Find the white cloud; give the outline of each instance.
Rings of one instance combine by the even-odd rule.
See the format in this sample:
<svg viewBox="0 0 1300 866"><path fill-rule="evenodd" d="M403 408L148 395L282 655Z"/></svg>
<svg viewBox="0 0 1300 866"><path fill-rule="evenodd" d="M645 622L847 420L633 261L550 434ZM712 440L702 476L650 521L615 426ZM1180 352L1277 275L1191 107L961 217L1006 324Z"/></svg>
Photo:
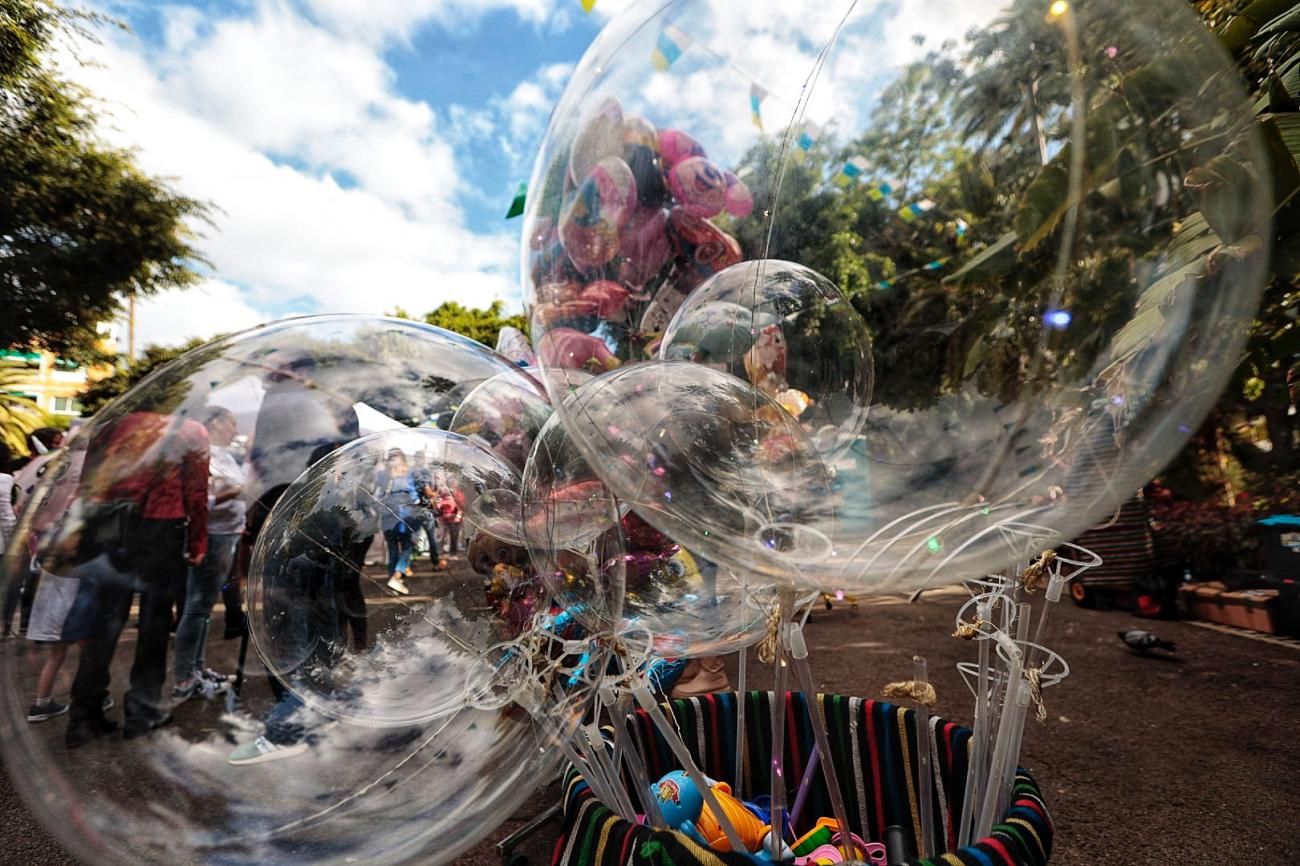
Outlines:
<svg viewBox="0 0 1300 866"><path fill-rule="evenodd" d="M136 332L144 338L136 340L139 349L151 343L180 343L192 338L209 339L219 334L231 333L256 326L265 320L266 316L247 303L236 286L218 279L208 279L186 290L172 290L139 300L136 305ZM124 341L127 335L122 331L118 341Z"/></svg>
<svg viewBox="0 0 1300 866"><path fill-rule="evenodd" d="M218 209L199 246L217 272L205 289L140 305L138 343L171 342L249 325L289 310L380 314L401 306L418 313L449 299L476 305L517 297L517 237L509 224L496 234L478 234L467 228L458 198L465 193L453 148L457 131L446 128L428 105L402 96L380 52L317 26L276 0L256 0L248 18L205 19L184 8L164 9L161 47L120 35L82 50L94 63L69 70L101 98L110 117L102 132L115 143L136 148L143 169L167 177L185 194L212 202Z"/></svg>

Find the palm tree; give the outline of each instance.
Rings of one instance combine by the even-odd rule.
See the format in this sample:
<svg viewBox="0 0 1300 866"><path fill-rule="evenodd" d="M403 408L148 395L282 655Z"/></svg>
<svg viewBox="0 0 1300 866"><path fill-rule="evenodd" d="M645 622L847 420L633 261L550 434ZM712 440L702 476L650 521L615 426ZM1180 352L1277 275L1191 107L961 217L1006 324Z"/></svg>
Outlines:
<svg viewBox="0 0 1300 866"><path fill-rule="evenodd" d="M48 424L48 417L32 398L22 395L22 389L27 381L27 369L17 364L0 362L0 441L14 454L26 454L29 449L27 440L31 433Z"/></svg>

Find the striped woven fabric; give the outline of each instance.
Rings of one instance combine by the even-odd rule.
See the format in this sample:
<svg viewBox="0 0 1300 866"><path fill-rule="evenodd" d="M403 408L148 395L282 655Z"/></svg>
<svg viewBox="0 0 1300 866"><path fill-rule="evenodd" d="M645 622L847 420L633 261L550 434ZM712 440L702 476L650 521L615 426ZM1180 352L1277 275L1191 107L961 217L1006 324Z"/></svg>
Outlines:
<svg viewBox="0 0 1300 866"><path fill-rule="evenodd" d="M913 851L921 829L917 782L915 712L889 703L858 698L828 695L820 697L827 717L830 742L850 822L863 838L881 840L884 827L895 824L913 832ZM937 858L908 861L915 866L1042 866L1049 861L1053 824L1034 779L1021 768L1010 807L988 838L956 851L955 828L964 792L970 730L932 716L933 810L936 838L945 840L948 852ZM705 849L679 833L659 832L625 821L599 801L573 766L564 775L564 829L554 854L553 866L686 866L690 864L740 866L754 862L743 854L724 854ZM712 778L735 782L735 693L674 701L666 707L700 768ZM746 737L741 791L747 800L769 793L772 693L750 692L746 696ZM801 693L790 693L787 705L784 777L797 785L814 744L808 704ZM651 780L678 768L665 741L646 714L638 710L635 724ZM822 774L818 773L803 814L806 825L833 813Z"/></svg>

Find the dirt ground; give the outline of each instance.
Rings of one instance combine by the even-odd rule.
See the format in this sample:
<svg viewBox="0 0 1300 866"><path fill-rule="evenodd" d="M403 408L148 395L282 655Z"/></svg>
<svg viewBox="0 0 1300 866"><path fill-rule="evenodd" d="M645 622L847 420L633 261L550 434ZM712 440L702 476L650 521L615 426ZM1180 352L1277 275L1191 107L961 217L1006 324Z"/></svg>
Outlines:
<svg viewBox="0 0 1300 866"><path fill-rule="evenodd" d="M1300 643L1265 642L1184 623L1139 621L1122 612L1081 610L1066 602L1058 607L1047 642L1064 656L1073 670L1063 684L1046 692L1047 724L1028 724L1022 763L1035 771L1058 828L1051 862L1056 866L1208 864L1300 863ZM911 678L911 655L925 654L939 697L938 714L963 722L970 718L973 702L954 665L974 657L971 645L949 637L961 595L938 592L913 605L896 598L881 598L817 613L808 628L814 672L822 691L871 696L887 681ZM60 866L77 863L33 818L4 775L0 773L0 862L25 866ZM557 796L551 785L454 864L464 866L501 863L497 842L546 808ZM1175 658L1140 657L1124 649L1116 631L1143 626L1179 644ZM548 863L558 824L551 821L517 849L535 864ZM767 671L750 664L750 687L763 689L770 681ZM216 652L232 653L231 641Z"/></svg>

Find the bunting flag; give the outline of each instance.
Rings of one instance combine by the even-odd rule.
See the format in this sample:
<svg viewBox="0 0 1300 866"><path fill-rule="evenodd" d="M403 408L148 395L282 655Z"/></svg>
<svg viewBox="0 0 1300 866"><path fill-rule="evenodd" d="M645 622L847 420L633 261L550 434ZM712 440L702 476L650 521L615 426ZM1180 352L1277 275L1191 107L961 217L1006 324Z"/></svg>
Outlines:
<svg viewBox="0 0 1300 866"><path fill-rule="evenodd" d="M597 0L581 0L581 5L585 13L590 14L593 10L596 4Z"/></svg>
<svg viewBox="0 0 1300 866"><path fill-rule="evenodd" d="M934 202L928 199L924 199L907 205L899 210L899 216L905 222L911 222L924 214L930 210L935 206Z"/></svg>
<svg viewBox="0 0 1300 866"><path fill-rule="evenodd" d="M806 121L803 125L802 129L797 139L797 144L800 149L804 151L809 151L820 134L821 128L815 123L811 121Z"/></svg>
<svg viewBox="0 0 1300 866"><path fill-rule="evenodd" d="M769 93L756 83L751 83L750 96L750 101L752 120L753 124L762 132L763 126L760 111L760 107L763 100Z"/></svg>
<svg viewBox="0 0 1300 866"><path fill-rule="evenodd" d="M868 162L864 156L853 156L845 163L833 180L836 185L846 186L858 179L868 168Z"/></svg>
<svg viewBox="0 0 1300 866"><path fill-rule="evenodd" d="M505 219L511 219L520 216L524 211L527 188L527 183L520 183L518 189L507 213Z"/></svg>
<svg viewBox="0 0 1300 866"><path fill-rule="evenodd" d="M893 190L892 186L887 180L869 189L867 194L870 199L877 202L881 201L892 194Z"/></svg>
<svg viewBox="0 0 1300 866"><path fill-rule="evenodd" d="M658 71L665 71L677 61L685 50L692 44L691 38L679 28L674 25L667 25L660 33L651 57L652 64Z"/></svg>

